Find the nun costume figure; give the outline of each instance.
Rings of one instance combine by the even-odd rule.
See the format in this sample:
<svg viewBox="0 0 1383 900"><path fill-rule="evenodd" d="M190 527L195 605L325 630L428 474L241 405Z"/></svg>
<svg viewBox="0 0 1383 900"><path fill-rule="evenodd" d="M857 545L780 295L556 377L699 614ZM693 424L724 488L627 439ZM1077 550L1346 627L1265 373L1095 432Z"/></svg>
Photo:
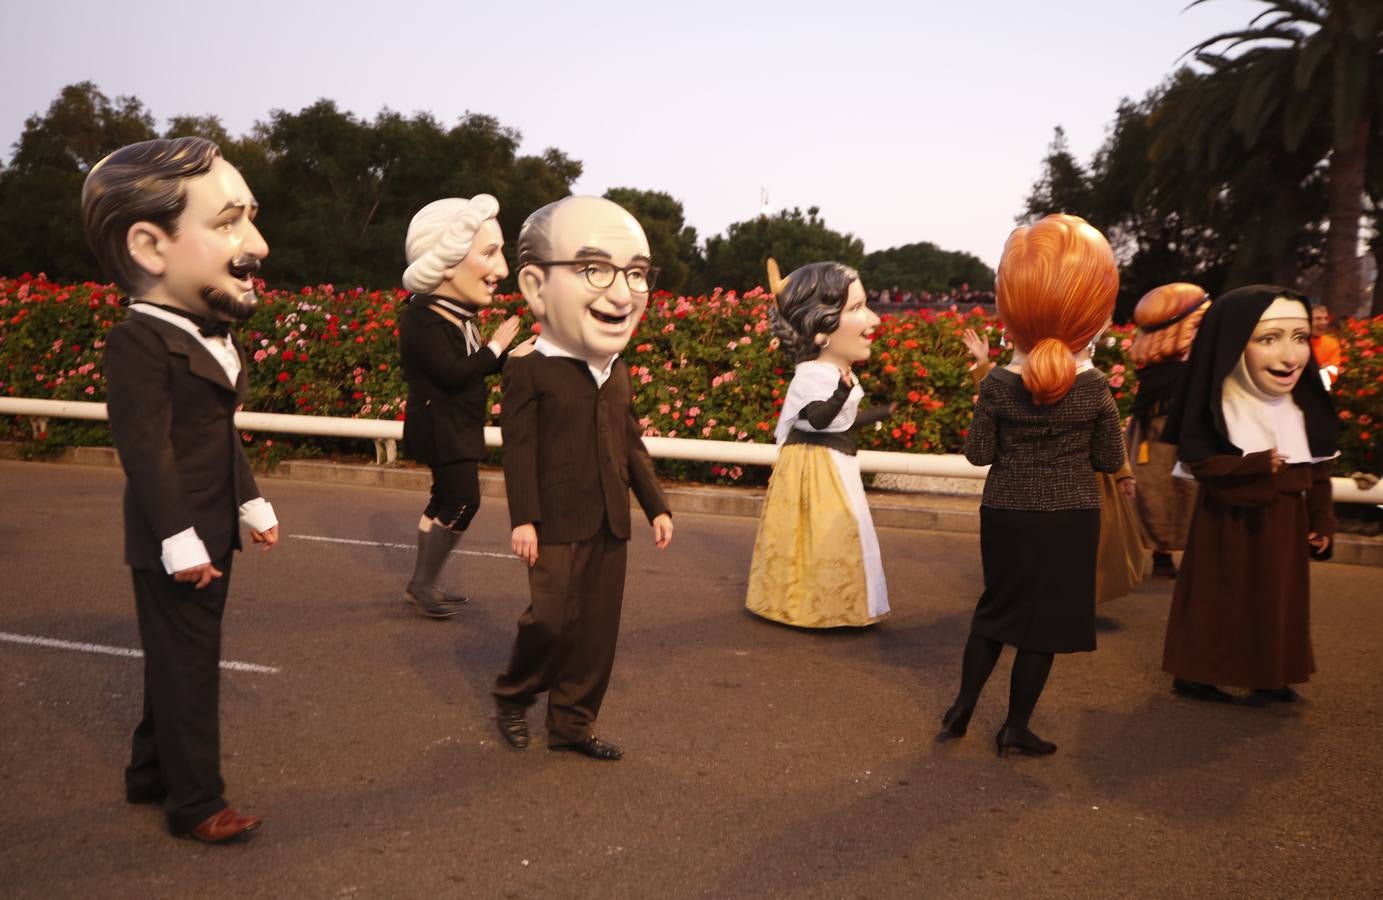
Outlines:
<svg viewBox="0 0 1383 900"><path fill-rule="evenodd" d="M1164 438L1178 444L1178 474L1193 476L1198 485L1196 507L1171 607L1164 646L1163 669L1174 677L1173 690L1185 696L1224 703L1236 700L1221 685L1252 689L1254 702L1297 700L1291 685L1306 682L1315 669L1310 634L1310 558L1329 559L1335 526L1331 504L1331 460L1337 455L1338 421L1312 358L1310 343L1310 300L1294 291L1272 285L1253 285L1226 294L1209 307L1193 347L1183 391L1168 420Z"/></svg>

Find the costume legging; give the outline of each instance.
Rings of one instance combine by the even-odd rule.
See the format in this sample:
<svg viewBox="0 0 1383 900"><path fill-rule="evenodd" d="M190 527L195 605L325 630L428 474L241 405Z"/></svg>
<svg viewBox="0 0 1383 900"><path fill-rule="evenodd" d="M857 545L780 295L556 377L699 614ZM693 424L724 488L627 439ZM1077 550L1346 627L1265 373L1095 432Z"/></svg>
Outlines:
<svg viewBox="0 0 1383 900"><path fill-rule="evenodd" d="M1012 668L1007 725L1026 728L1052 668L1054 654L1045 652L1026 651L1019 649ZM972 633L967 641L962 662L962 681L958 701L962 706L973 707L998 660L1004 644Z"/></svg>

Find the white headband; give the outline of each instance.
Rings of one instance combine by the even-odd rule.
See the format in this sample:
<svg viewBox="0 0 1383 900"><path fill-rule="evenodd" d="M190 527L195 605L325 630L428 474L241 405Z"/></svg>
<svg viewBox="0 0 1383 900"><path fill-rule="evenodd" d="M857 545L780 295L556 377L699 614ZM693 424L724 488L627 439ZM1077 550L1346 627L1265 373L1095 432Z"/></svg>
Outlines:
<svg viewBox="0 0 1383 900"><path fill-rule="evenodd" d="M1285 297L1277 297L1260 318L1259 322L1271 319L1294 319L1309 320L1307 309L1303 302Z"/></svg>

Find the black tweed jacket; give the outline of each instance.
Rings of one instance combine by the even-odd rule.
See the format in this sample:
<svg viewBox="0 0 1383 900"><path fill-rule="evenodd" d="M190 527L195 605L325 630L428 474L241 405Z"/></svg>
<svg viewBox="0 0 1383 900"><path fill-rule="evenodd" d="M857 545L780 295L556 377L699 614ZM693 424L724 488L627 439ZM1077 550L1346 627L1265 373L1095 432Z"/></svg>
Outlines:
<svg viewBox="0 0 1383 900"><path fill-rule="evenodd" d="M1114 473L1122 467L1125 456L1118 411L1104 376L1094 368L1079 373L1070 392L1055 404L1041 406L1034 403L1019 374L997 367L981 382L974 417L964 445L964 455L974 465L990 465L981 504L990 508L1041 511L1098 508L1102 504L1094 471Z"/></svg>

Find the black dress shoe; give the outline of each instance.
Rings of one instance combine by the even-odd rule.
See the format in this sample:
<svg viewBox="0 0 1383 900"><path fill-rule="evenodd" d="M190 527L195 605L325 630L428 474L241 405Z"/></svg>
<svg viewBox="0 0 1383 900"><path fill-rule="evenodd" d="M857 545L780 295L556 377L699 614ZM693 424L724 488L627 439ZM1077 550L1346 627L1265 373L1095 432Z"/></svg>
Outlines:
<svg viewBox="0 0 1383 900"><path fill-rule="evenodd" d="M135 788L126 786L126 802L132 804L150 804L163 802L167 795L166 789L159 787L147 787Z"/></svg>
<svg viewBox="0 0 1383 900"><path fill-rule="evenodd" d="M962 706L958 701L948 709L942 719L943 732L953 737L962 737L966 734L969 722L974 711L974 706Z"/></svg>
<svg viewBox="0 0 1383 900"><path fill-rule="evenodd" d="M457 610L446 604L443 593L435 588L411 585L406 588L405 595L406 600L413 604L421 614L429 618L438 619L449 618L456 615Z"/></svg>
<svg viewBox="0 0 1383 900"><path fill-rule="evenodd" d="M623 755L622 750L617 746L601 740L593 735L577 742L558 744L550 744L549 749L554 751L575 752L597 760L610 761L620 760Z"/></svg>
<svg viewBox="0 0 1383 900"><path fill-rule="evenodd" d="M525 711L510 711L500 708L497 713L496 719L500 733L504 740L510 747L520 750L525 749L529 744L529 732Z"/></svg>
<svg viewBox="0 0 1383 900"><path fill-rule="evenodd" d="M1172 688L1174 692L1195 699L1212 702L1225 703L1236 703L1235 697L1213 685L1174 678Z"/></svg>
<svg viewBox="0 0 1383 900"><path fill-rule="evenodd" d="M1049 755L1055 752L1058 747L1054 743L1041 739L1026 728L1020 728L1015 726L1005 725L996 736L997 755L1003 757L1007 749L1014 749L1025 755Z"/></svg>
<svg viewBox="0 0 1383 900"><path fill-rule="evenodd" d="M1301 695L1288 685L1281 688L1271 689L1261 688L1252 690L1252 695L1267 701L1288 703L1300 701Z"/></svg>

